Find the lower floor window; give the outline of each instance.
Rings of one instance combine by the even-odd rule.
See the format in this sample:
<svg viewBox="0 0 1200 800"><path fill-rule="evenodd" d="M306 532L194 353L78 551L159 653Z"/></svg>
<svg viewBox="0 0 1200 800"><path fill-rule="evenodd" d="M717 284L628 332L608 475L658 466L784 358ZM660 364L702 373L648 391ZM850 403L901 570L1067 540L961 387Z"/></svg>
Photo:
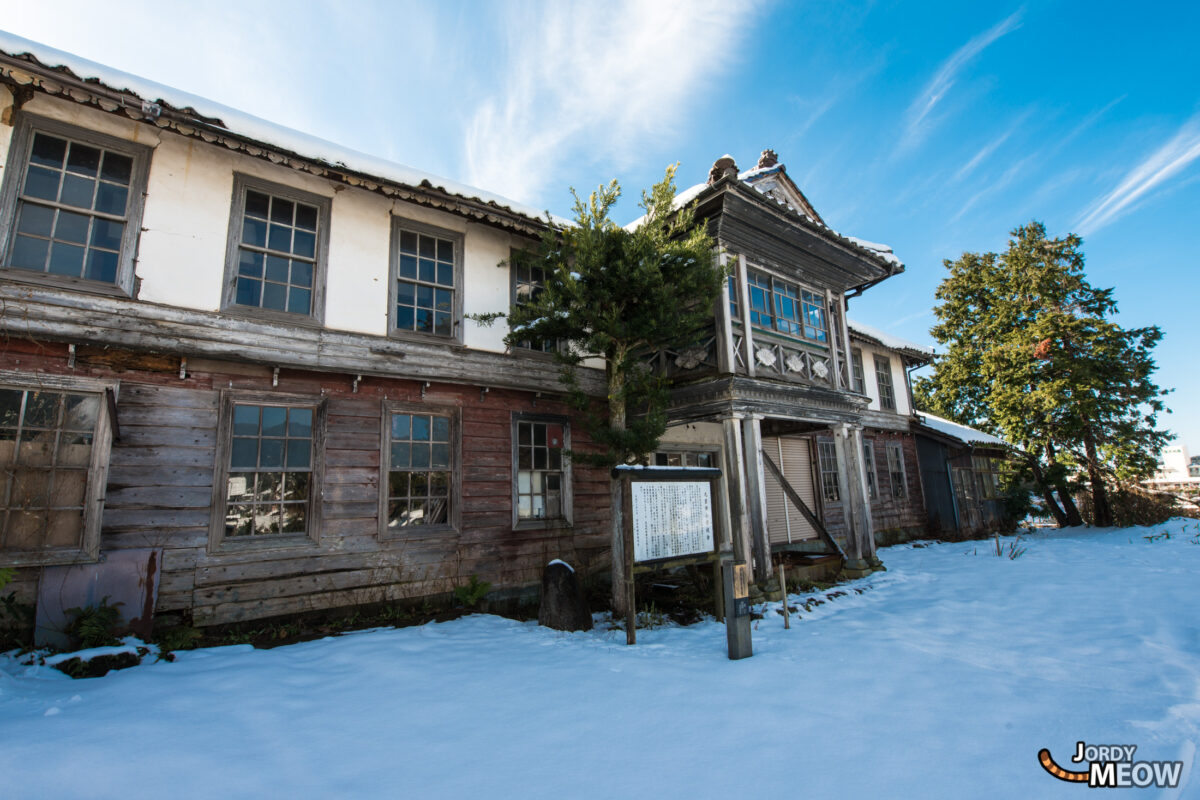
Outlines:
<svg viewBox="0 0 1200 800"><path fill-rule="evenodd" d="M864 441L864 462L868 488L869 498L873 500L877 498L877 478L875 464L874 449L874 445L872 441Z"/></svg>
<svg viewBox="0 0 1200 800"><path fill-rule="evenodd" d="M0 387L0 549L31 554L52 551L77 551L85 549L88 537L86 508L98 424L102 411L102 395L49 390Z"/></svg>
<svg viewBox="0 0 1200 800"><path fill-rule="evenodd" d="M836 449L833 442L818 442L818 457L820 470L823 499L829 502L840 502L839 472Z"/></svg>
<svg viewBox="0 0 1200 800"><path fill-rule="evenodd" d="M452 472L451 417L432 414L406 413L390 413L388 420L386 527L388 531L417 526L442 526L451 524L451 482Z"/></svg>
<svg viewBox="0 0 1200 800"><path fill-rule="evenodd" d="M313 446L314 408L235 403L232 409L231 444L226 488L224 533L227 539L304 534L309 532L310 501L313 493Z"/></svg>
<svg viewBox="0 0 1200 800"><path fill-rule="evenodd" d="M565 494L567 486L564 470L563 450L565 446L566 424L559 422L518 420L516 424L516 499L518 520L554 520L566 518Z"/></svg>
<svg viewBox="0 0 1200 800"><path fill-rule="evenodd" d="M712 451L689 450L685 451L660 451L655 453L653 461L655 466L681 467L715 467L717 463L717 453Z"/></svg>
<svg viewBox="0 0 1200 800"><path fill-rule="evenodd" d="M907 498L907 486L903 452L901 443L889 442L887 446L887 457L892 497L899 499Z"/></svg>

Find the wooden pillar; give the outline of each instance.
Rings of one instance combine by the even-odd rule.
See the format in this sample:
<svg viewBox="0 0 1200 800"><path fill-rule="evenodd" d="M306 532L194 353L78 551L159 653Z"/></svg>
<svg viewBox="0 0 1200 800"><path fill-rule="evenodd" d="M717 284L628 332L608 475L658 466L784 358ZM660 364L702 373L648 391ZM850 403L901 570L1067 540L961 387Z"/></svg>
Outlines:
<svg viewBox="0 0 1200 800"><path fill-rule="evenodd" d="M748 273L745 256L738 254L735 274L738 284L739 300L743 331L744 356L748 377L756 377L756 371L753 336L753 328L751 321L750 298L748 284Z"/></svg>
<svg viewBox="0 0 1200 800"><path fill-rule="evenodd" d="M771 576L772 568L767 527L765 480L761 434L761 416L753 415L742 420L744 454L747 489L745 503L750 524L750 536L753 558L753 570L756 581L766 580Z"/></svg>
<svg viewBox="0 0 1200 800"><path fill-rule="evenodd" d="M865 524L864 513L864 498L861 454L855 452L853 438L850 434L848 425L839 424L832 427L839 472L839 481L841 489L845 523L847 532L845 552L847 561L845 566L848 571L865 570L870 567L865 550L866 542L863 530Z"/></svg>
<svg viewBox="0 0 1200 800"><path fill-rule="evenodd" d="M731 374L736 372L736 359L734 351L732 320L729 299L730 292L735 299L739 296L736 275L732 274L726 276L722 292L718 299L716 318L718 322L718 327L716 348L718 357L718 371L725 374ZM723 270L728 268L728 257L726 253L721 253L718 259Z"/></svg>
<svg viewBox="0 0 1200 800"><path fill-rule="evenodd" d="M867 480L867 470L865 460L863 430L861 426L850 426L853 449L858 458L859 470L859 489L862 500L863 529L865 536L863 551L864 556L873 566L878 565L874 535L874 527L870 496Z"/></svg>
<svg viewBox="0 0 1200 800"><path fill-rule="evenodd" d="M741 421L739 417L732 416L722 419L724 438L725 475L731 525L732 547L735 560L748 562L751 551L750 534L751 526L745 500L747 492Z"/></svg>

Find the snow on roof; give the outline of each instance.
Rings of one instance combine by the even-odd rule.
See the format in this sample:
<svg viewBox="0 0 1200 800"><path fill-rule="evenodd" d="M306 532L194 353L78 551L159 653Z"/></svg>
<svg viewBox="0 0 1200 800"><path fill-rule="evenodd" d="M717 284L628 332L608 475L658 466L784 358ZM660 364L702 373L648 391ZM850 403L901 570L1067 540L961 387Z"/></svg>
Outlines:
<svg viewBox="0 0 1200 800"><path fill-rule="evenodd" d="M845 238L862 247L873 252L885 260L897 265L902 263L895 254L892 248L888 245L876 243L850 236L845 236Z"/></svg>
<svg viewBox="0 0 1200 800"><path fill-rule="evenodd" d="M98 81L103 87L132 93L143 100L162 103L181 110L192 109L197 115L217 120L230 132L308 159L412 187L427 185L450 194L491 204L542 222L546 220L546 212L490 192L330 142L268 121L210 100L163 85L0 30L0 51L15 56L30 54L46 67L64 67L81 79ZM570 223L566 220L555 217L555 224Z"/></svg>
<svg viewBox="0 0 1200 800"><path fill-rule="evenodd" d="M847 318L847 324L851 331L876 341L888 348L903 351L911 351L931 358L936 353L932 347L917 344L885 332L872 326Z"/></svg>
<svg viewBox="0 0 1200 800"><path fill-rule="evenodd" d="M1000 446L1008 446L1005 441L992 435L925 412L918 412L924 425L940 433L968 444L980 444Z"/></svg>

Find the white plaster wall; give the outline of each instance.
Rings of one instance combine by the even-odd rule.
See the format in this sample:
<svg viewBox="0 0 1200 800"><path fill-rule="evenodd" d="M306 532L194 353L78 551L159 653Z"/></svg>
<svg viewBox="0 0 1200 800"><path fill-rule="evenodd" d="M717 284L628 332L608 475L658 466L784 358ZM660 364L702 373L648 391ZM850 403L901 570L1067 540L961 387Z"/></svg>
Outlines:
<svg viewBox="0 0 1200 800"><path fill-rule="evenodd" d="M153 147L135 272L141 281L139 300L205 311L217 311L220 306L235 171L331 198L325 317L327 328L383 336L387 335L392 215L462 233L464 238L463 314L507 311L510 300L509 271L497 265L508 258L512 239L508 233L469 222L461 217L341 185L305 173L164 131L70 102L37 95L24 107L29 112ZM503 321L488 328L463 319L463 344L476 349L505 352ZM13 128L0 125L0 159L6 158ZM0 91L0 112L11 103L11 94Z"/></svg>
<svg viewBox="0 0 1200 800"><path fill-rule="evenodd" d="M870 399L869 409L878 411L882 410L874 360L876 354L890 359L893 390L896 402L896 414L906 416L911 413L905 376L902 363L895 355L886 350L855 340L851 346L860 350L862 354L865 392Z"/></svg>
<svg viewBox="0 0 1200 800"><path fill-rule="evenodd" d="M689 444L722 446L724 441L722 425L718 423L704 422L669 427L661 438L659 443L674 445Z"/></svg>

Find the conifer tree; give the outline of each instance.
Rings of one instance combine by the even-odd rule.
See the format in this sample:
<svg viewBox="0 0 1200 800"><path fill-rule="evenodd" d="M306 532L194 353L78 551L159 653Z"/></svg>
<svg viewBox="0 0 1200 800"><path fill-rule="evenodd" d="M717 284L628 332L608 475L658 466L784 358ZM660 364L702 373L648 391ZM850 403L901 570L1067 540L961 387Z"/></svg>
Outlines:
<svg viewBox="0 0 1200 800"><path fill-rule="evenodd" d="M929 410L1000 435L1020 448L1046 504L1061 526L1083 523L1071 497L1071 472L1083 473L1090 492L1094 524L1112 525L1107 482L1142 478L1154 469L1156 453L1172 435L1156 429L1157 415L1164 410L1163 391L1150 379L1155 367L1151 352L1163 335L1156 326L1125 330L1113 318L1117 311L1113 289L1095 289L1085 278L1081 238L1073 234L1061 239L1047 239L1043 224L1034 221L1014 231L1005 253L965 253L958 260L944 262L950 273L938 288L934 337L947 348L930 379L923 379L914 391Z"/></svg>
<svg viewBox="0 0 1200 800"><path fill-rule="evenodd" d="M513 263L540 267L546 278L538 291L505 314L481 315L476 320L508 316L507 345L552 343L574 406L581 412L597 451L573 451L570 458L602 467L636 462L655 450L665 429L669 387L665 378L650 371L645 359L657 350L694 341L713 323L715 302L725 277L715 260L714 243L703 226L695 224L693 208L674 208L675 186L673 165L659 183L641 197L645 216L633 231L620 227L608 217L621 192L616 181L600 187L585 200L574 194L574 225L550 227L535 250L513 253ZM606 397L601 407L580 389L576 374L581 364L595 358L605 365ZM614 577L621 575L623 564L617 564L622 539L614 481ZM619 609L625 596L614 587L614 601Z"/></svg>

